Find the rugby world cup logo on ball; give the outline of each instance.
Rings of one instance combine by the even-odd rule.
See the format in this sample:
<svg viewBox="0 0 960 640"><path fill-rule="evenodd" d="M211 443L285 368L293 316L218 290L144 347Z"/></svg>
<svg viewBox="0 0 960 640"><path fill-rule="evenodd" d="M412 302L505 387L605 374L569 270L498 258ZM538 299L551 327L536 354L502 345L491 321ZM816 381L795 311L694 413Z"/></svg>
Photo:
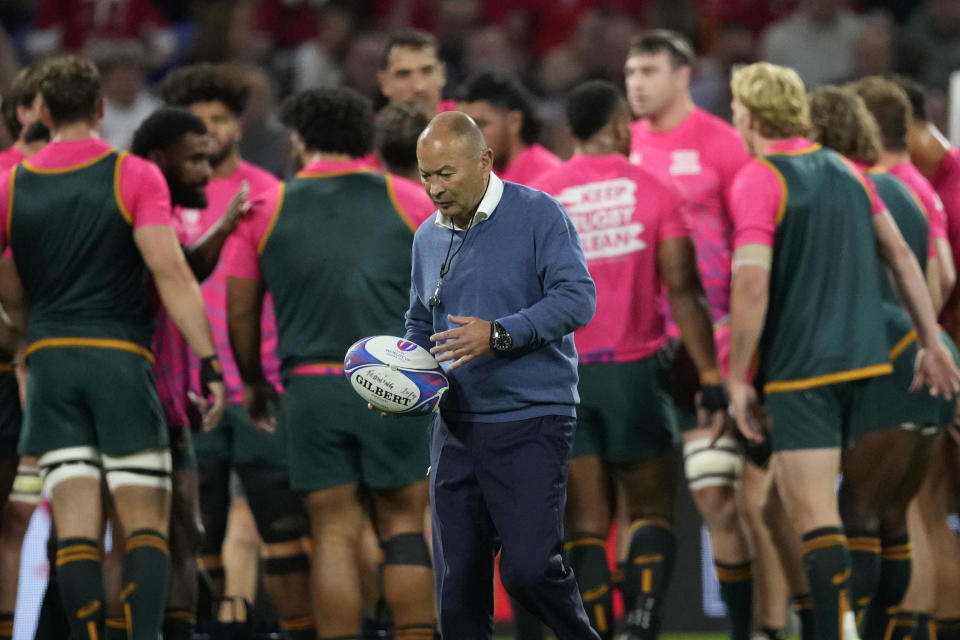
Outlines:
<svg viewBox="0 0 960 640"><path fill-rule="evenodd" d="M344 361L345 373L354 389L361 397L379 410L391 413L410 415L425 415L435 410L448 387L448 379L433 356L419 345L401 338L389 336L374 336L358 340L348 351Z"/></svg>

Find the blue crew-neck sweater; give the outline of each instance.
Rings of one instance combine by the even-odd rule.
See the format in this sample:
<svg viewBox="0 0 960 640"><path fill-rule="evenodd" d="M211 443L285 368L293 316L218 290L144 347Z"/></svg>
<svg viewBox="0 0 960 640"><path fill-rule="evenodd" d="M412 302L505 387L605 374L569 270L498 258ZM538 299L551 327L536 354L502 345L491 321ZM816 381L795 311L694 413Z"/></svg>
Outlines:
<svg viewBox="0 0 960 640"><path fill-rule="evenodd" d="M413 247L410 307L406 315L407 338L428 349L432 346L429 335L459 326L448 320L448 315L477 317L489 321L497 320L512 337L513 347L509 352L491 352L452 370L444 363L451 386L440 407L445 420L473 422L504 422L550 415L574 416L577 402L578 362L572 333L589 322L596 309L596 293L576 231L562 206L545 193L505 181L502 198L490 217L465 231L439 227L431 217L416 232ZM431 309L428 303L437 286L440 269L451 242L454 233L452 252L457 252L443 281L437 306Z"/></svg>

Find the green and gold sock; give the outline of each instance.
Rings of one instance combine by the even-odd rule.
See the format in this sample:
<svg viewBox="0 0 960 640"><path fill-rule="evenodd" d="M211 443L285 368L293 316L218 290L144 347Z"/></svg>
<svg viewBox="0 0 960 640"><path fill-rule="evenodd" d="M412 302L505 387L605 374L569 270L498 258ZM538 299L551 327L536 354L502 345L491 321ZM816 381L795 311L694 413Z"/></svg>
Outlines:
<svg viewBox="0 0 960 640"><path fill-rule="evenodd" d="M610 571L607 561L604 536L590 533L579 533L570 536L564 546L564 551L567 564L571 567L577 580L584 606L591 624L603 640L610 640L613 636L613 603Z"/></svg>
<svg viewBox="0 0 960 640"><path fill-rule="evenodd" d="M13 635L14 623L14 616L13 612L5 611L0 613L0 640L11 640Z"/></svg>
<svg viewBox="0 0 960 640"><path fill-rule="evenodd" d="M949 619L937 619L935 623L936 629L936 640L960 640L960 618L951 618Z"/></svg>
<svg viewBox="0 0 960 640"><path fill-rule="evenodd" d="M813 613L813 600L809 594L792 595L791 602L800 623L800 630L801 640L815 640L816 636L815 631Z"/></svg>
<svg viewBox="0 0 960 640"><path fill-rule="evenodd" d="M851 565L846 538L840 527L823 527L806 533L803 537L803 561L813 602L815 637L819 640L841 640L845 638L856 637L856 622L850 605L849 584L851 573Z"/></svg>
<svg viewBox="0 0 960 640"><path fill-rule="evenodd" d="M750 640L753 618L753 594L752 561L738 564L726 564L715 560L715 569L720 585L720 593L726 607L731 632L730 636L731 640Z"/></svg>
<svg viewBox="0 0 960 640"><path fill-rule="evenodd" d="M121 591L121 599L128 625L128 640L155 640L163 625L170 560L166 537L157 530L141 529L131 533L127 541L123 570L123 587Z"/></svg>
<svg viewBox="0 0 960 640"><path fill-rule="evenodd" d="M61 598L74 640L98 640L105 635L105 595L101 567L99 546L95 540L84 538L67 538L59 541L56 557L56 565Z"/></svg>
<svg viewBox="0 0 960 640"><path fill-rule="evenodd" d="M282 620L282 627L284 636L289 640L316 640L316 631L313 616L308 614L303 616Z"/></svg>
<svg viewBox="0 0 960 640"><path fill-rule="evenodd" d="M859 625L879 585L881 574L881 543L876 531L847 531L847 547L849 552L851 565L850 593L852 607L859 627Z"/></svg>
<svg viewBox="0 0 960 640"><path fill-rule="evenodd" d="M164 640L192 640L193 632L196 622L196 615L194 611L184 610L168 609L165 613L162 634Z"/></svg>
<svg viewBox="0 0 960 640"><path fill-rule="evenodd" d="M882 539L881 545L881 561L879 582L876 592L859 625L863 638L883 637L906 593L910 580L912 552L909 538L905 535Z"/></svg>
<svg viewBox="0 0 960 640"><path fill-rule="evenodd" d="M655 639L659 637L664 599L672 574L676 550L676 542L670 523L663 519L654 518L638 520L632 523L630 533L629 561L623 593L627 610L627 627L637 640Z"/></svg>

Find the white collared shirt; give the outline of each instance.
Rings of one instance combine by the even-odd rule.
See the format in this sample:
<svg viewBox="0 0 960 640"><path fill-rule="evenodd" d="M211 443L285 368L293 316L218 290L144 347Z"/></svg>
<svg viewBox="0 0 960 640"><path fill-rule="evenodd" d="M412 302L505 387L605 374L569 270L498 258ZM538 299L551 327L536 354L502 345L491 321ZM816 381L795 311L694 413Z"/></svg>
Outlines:
<svg viewBox="0 0 960 640"><path fill-rule="evenodd" d="M503 181L491 171L487 188L483 197L479 204L471 224L474 226L484 222L492 216L502 197L503 191ZM452 220L447 216L438 211L433 221L436 226L448 229L455 229Z"/></svg>

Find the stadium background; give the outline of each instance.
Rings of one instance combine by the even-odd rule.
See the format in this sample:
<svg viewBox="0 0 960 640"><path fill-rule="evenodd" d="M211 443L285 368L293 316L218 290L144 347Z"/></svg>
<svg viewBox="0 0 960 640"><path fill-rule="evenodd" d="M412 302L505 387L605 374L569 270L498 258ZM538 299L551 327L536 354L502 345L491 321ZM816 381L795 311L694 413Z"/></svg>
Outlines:
<svg viewBox="0 0 960 640"><path fill-rule="evenodd" d="M698 106L729 119L728 75L732 65L762 59L795 67L809 86L895 71L916 77L929 88L929 116L958 145L960 137L960 7L958 0L522 0L0 0L0 94L7 89L19 66L33 59L60 51L74 51L92 57L103 70L106 105L104 138L124 148L137 123L159 104L153 89L169 68L203 60L234 62L246 66L254 91L245 117L246 133L241 149L246 159L284 177L288 170L286 137L274 114L279 99L296 90L317 86L348 85L383 105L376 78L380 46L390 28L416 26L436 34L447 69L446 97L454 96L459 83L473 72L492 69L514 72L534 94L546 123L543 143L564 158L570 155L569 143L562 121L562 102L568 89L587 78L606 78L623 85L622 69L630 39L641 28L667 27L685 34L695 45L699 56L691 89ZM678 502L679 555L667 613L667 629L697 634L721 629L723 612L709 554L709 543L684 487ZM36 512L24 549L16 638L25 640L38 605L46 575L44 552L48 515L43 509ZM507 620L505 599L499 599L498 620ZM10 142L0 128L0 148ZM817 42L805 41L813 29Z"/></svg>

